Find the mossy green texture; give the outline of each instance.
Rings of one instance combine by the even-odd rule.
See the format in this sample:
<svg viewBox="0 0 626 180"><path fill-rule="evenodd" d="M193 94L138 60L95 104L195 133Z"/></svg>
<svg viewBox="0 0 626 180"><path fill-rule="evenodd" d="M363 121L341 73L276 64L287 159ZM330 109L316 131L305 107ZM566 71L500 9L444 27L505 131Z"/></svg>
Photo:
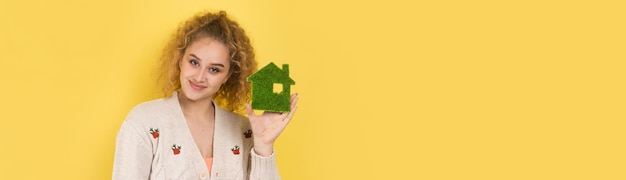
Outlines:
<svg viewBox="0 0 626 180"><path fill-rule="evenodd" d="M269 64L247 78L247 81L252 82L252 98L251 103L252 109L269 111L274 112L290 112L290 89L291 85L295 85L295 81L289 77L289 64L283 64L281 70L277 65L271 62ZM274 84L282 84L282 90L278 90L274 90ZM279 91L279 93L274 92Z"/></svg>

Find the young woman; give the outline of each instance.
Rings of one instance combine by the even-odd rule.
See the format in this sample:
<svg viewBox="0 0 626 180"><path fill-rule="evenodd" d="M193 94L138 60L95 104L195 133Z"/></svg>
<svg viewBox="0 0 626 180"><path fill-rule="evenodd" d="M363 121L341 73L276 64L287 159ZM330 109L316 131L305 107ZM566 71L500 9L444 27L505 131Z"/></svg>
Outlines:
<svg viewBox="0 0 626 180"><path fill-rule="evenodd" d="M256 70L257 65L250 41L242 28L235 22L229 19L224 11L217 13L203 13L195 16L180 26L166 47L161 58L160 77L166 97L137 105L128 115L121 127L117 136L115 160L113 174L113 179L280 179L277 168L273 147L275 141L294 115L298 98L297 94L291 95L291 111L287 113L265 112L261 115L256 115L248 104L251 88L245 79ZM247 118L238 113L247 112Z"/></svg>

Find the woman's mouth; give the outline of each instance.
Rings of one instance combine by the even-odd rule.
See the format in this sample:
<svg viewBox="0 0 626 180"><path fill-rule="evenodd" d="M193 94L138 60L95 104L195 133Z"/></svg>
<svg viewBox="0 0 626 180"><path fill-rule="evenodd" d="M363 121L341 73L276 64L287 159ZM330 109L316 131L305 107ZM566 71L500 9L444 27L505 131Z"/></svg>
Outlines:
<svg viewBox="0 0 626 180"><path fill-rule="evenodd" d="M190 87L195 90L202 90L206 88L208 87L206 86L204 86L196 84L190 81L189 80Z"/></svg>

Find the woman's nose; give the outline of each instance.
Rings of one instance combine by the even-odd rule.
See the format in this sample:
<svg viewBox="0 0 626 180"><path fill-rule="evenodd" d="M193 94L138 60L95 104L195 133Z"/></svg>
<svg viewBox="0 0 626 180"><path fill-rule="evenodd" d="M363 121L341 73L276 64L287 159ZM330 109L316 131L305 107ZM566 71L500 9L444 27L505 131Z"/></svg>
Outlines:
<svg viewBox="0 0 626 180"><path fill-rule="evenodd" d="M197 82L202 82L207 78L205 77L206 73L204 70L200 69L199 69L195 76L196 77L194 77Z"/></svg>

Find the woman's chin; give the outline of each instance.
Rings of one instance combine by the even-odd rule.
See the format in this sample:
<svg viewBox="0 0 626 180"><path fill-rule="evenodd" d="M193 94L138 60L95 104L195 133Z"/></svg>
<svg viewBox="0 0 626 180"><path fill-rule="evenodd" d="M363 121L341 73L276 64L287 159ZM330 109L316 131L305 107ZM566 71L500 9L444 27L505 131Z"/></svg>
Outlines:
<svg viewBox="0 0 626 180"><path fill-rule="evenodd" d="M196 92L193 91L195 90L184 90L183 88L182 92L182 96L183 95L185 99L192 101L199 101L203 100L210 99L210 96L207 96L202 93Z"/></svg>

